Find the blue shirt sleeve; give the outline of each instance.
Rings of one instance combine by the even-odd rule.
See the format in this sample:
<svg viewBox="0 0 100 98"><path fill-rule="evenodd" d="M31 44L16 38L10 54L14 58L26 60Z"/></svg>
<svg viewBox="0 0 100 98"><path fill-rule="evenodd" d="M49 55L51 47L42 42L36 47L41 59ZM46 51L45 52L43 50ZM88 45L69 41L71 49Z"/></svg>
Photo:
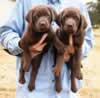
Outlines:
<svg viewBox="0 0 100 98"><path fill-rule="evenodd" d="M87 23L86 33L85 38L82 49L82 57L83 59L88 56L89 52L93 47L94 39L92 27L89 15L85 4L83 3L80 4L81 8L81 11L84 16L85 16Z"/></svg>
<svg viewBox="0 0 100 98"><path fill-rule="evenodd" d="M19 0L17 0L16 5L11 16L10 17L8 21L5 25L0 28L0 41L2 45L3 47L4 45L4 48L8 49L11 54L13 55L17 55L21 53L22 51L23 50L19 47L18 43L20 39L21 33L23 32L24 24L24 20L23 16L24 18L23 11L24 13L23 8L23 0L20 0L20 3Z"/></svg>

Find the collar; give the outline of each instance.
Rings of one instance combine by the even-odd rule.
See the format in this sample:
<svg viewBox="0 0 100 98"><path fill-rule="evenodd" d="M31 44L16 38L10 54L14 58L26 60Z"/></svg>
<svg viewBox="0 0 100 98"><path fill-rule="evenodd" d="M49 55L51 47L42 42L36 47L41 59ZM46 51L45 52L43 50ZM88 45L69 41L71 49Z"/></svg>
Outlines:
<svg viewBox="0 0 100 98"><path fill-rule="evenodd" d="M48 0L48 2L52 4L59 3L60 3L60 0Z"/></svg>

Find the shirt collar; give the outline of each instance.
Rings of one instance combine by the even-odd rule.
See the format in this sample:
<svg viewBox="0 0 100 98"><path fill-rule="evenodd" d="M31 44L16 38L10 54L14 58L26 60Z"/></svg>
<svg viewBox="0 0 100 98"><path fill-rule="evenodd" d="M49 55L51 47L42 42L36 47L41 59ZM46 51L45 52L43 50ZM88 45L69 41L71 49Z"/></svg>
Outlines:
<svg viewBox="0 0 100 98"><path fill-rule="evenodd" d="M52 4L59 3L60 3L60 0L48 0L48 2Z"/></svg>

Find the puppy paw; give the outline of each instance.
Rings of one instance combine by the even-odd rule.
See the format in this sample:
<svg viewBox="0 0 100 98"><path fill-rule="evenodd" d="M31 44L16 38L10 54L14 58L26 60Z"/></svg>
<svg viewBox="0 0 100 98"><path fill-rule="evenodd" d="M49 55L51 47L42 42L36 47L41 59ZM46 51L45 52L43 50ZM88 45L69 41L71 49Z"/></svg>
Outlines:
<svg viewBox="0 0 100 98"><path fill-rule="evenodd" d="M35 89L35 84L31 83L33 84L30 83L28 86L29 91L31 91Z"/></svg>
<svg viewBox="0 0 100 98"><path fill-rule="evenodd" d="M75 71L75 73L74 73L76 78L80 80L83 79L83 75L81 71Z"/></svg>
<svg viewBox="0 0 100 98"><path fill-rule="evenodd" d="M62 89L61 82L59 82L59 81L55 83L55 86L56 90L58 93L61 92Z"/></svg>
<svg viewBox="0 0 100 98"><path fill-rule="evenodd" d="M24 77L22 80L20 77L19 82L19 83L24 84L26 82Z"/></svg>
<svg viewBox="0 0 100 98"><path fill-rule="evenodd" d="M78 90L76 87L71 87L72 92L76 93Z"/></svg>

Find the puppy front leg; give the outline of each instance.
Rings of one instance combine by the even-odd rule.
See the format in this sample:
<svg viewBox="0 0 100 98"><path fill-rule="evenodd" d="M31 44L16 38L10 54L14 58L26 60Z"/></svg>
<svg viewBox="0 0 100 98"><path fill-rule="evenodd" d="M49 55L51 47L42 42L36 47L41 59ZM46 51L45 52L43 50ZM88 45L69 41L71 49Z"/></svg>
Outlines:
<svg viewBox="0 0 100 98"><path fill-rule="evenodd" d="M29 38L30 34L28 37L28 32L25 32L20 41L19 42L19 46L23 49L22 58L22 64L24 71L28 71L29 69L29 67L31 63L31 58L32 60L31 54L29 48L30 39ZM30 36L30 38L31 38L31 37ZM29 41L29 42L28 43L28 41Z"/></svg>
<svg viewBox="0 0 100 98"><path fill-rule="evenodd" d="M60 55L62 54L58 55L60 54L57 55L56 64L54 68L55 82L55 87L57 92L60 92L62 90L61 81L61 72L64 62L64 54Z"/></svg>
<svg viewBox="0 0 100 98"><path fill-rule="evenodd" d="M65 46L55 34L53 43L55 48L57 49L58 53L63 54L64 54L66 46L65 48Z"/></svg>
<svg viewBox="0 0 100 98"><path fill-rule="evenodd" d="M76 80L76 76L75 78L73 71L71 71L71 89L73 92L77 92Z"/></svg>
<svg viewBox="0 0 100 98"><path fill-rule="evenodd" d="M32 58L30 52L26 51L28 52L24 51L22 55L22 61L23 59L22 63L24 71L28 72L29 70Z"/></svg>
<svg viewBox="0 0 100 98"><path fill-rule="evenodd" d="M66 63L66 64L71 71L71 89L73 92L77 92L76 79L74 71L75 70L73 66L74 66L74 56L73 55L69 58L71 59L67 62Z"/></svg>
<svg viewBox="0 0 100 98"><path fill-rule="evenodd" d="M19 81L21 84L24 84L25 83L25 78L24 75L25 75L25 71L28 71L30 69L28 67L30 65L30 61L28 59L30 59L30 58L28 58L29 57L28 54L25 51L22 53L22 58L21 58L21 66L20 66L20 72L19 72ZM28 58L28 59L27 59ZM27 69L26 68L27 68Z"/></svg>
<svg viewBox="0 0 100 98"><path fill-rule="evenodd" d="M56 77L58 76L55 76L55 88L57 92L60 92L62 89L61 80L60 76Z"/></svg>
<svg viewBox="0 0 100 98"><path fill-rule="evenodd" d="M83 79L83 76L81 70L81 65L82 67L81 60L81 48L77 48L76 50L75 48L74 61L74 65L73 63L74 67L73 65L74 69L73 67L75 76L77 79Z"/></svg>
<svg viewBox="0 0 100 98"><path fill-rule="evenodd" d="M22 84L26 83L25 82L25 77L24 74L25 76L25 71L23 70L23 66L21 65L19 72L19 82Z"/></svg>
<svg viewBox="0 0 100 98"><path fill-rule="evenodd" d="M28 87L29 91L33 91L31 90L35 89L35 82L38 71L38 69L39 69L42 58L42 55L44 54L41 54L39 55L33 59L32 60L32 70L30 75L30 79Z"/></svg>
<svg viewBox="0 0 100 98"><path fill-rule="evenodd" d="M35 89L35 82L37 71L36 66L38 66L34 64L34 66L32 63L32 70L30 75L30 79L28 87L29 91L33 91L31 90Z"/></svg>

